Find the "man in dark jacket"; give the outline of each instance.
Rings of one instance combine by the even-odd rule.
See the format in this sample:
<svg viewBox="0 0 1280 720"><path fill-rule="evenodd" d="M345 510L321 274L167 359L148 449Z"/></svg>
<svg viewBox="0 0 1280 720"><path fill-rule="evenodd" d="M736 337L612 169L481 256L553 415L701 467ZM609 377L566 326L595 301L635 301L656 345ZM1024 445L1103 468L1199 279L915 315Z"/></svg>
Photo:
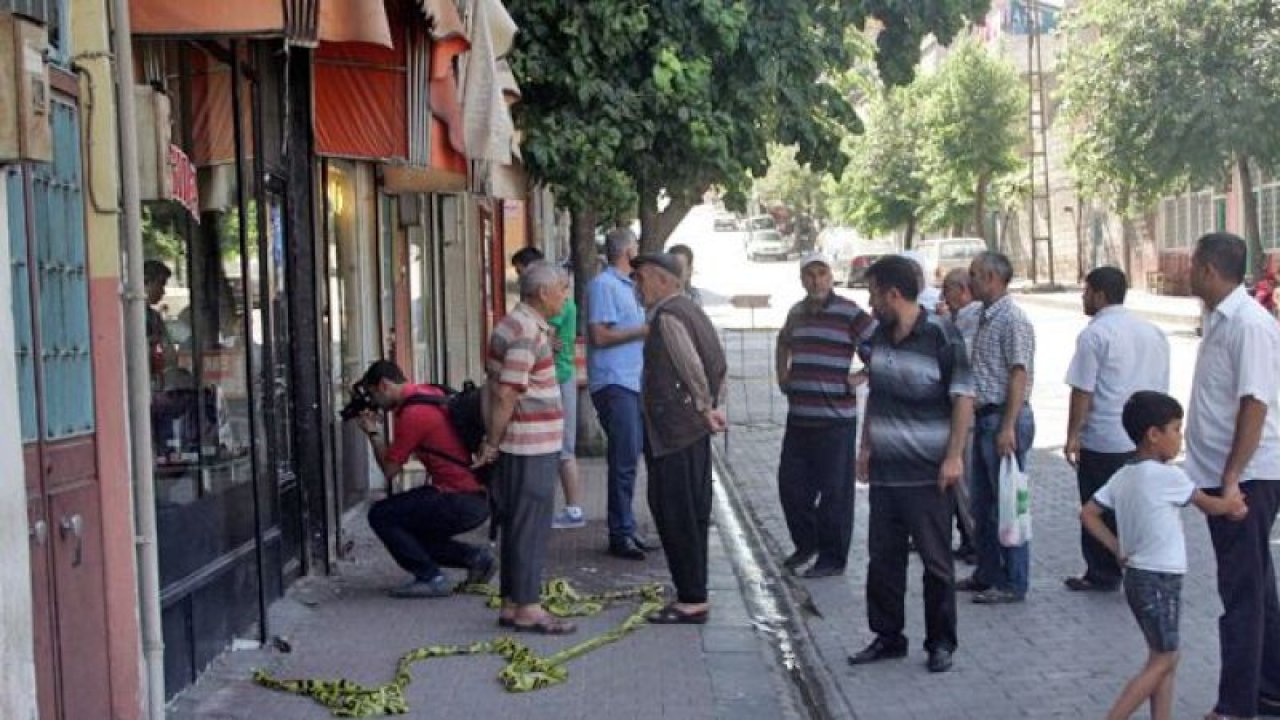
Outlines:
<svg viewBox="0 0 1280 720"><path fill-rule="evenodd" d="M709 617L707 586L708 533L712 499L710 436L727 428L724 412L719 408L727 366L719 337L705 313L682 292L682 266L677 258L666 252L634 258L636 285L647 311L650 331L645 340L641 398L644 419L649 507L663 545L677 595L676 600L647 618L655 624L703 624Z"/></svg>

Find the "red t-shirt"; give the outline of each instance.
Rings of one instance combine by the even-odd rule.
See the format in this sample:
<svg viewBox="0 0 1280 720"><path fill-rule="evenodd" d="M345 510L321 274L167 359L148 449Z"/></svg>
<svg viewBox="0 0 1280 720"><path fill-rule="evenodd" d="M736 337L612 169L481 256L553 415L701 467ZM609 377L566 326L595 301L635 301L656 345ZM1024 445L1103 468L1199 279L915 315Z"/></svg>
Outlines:
<svg viewBox="0 0 1280 720"><path fill-rule="evenodd" d="M403 466L412 455L416 455L426 468L432 480L432 484L442 492L482 492L483 488L472 471L458 463L423 450L429 448L461 460L470 461L470 454L449 421L445 407L423 404L403 406L396 414L394 440L388 450L387 459ZM405 396L420 394L442 396L443 392L439 389L428 385L406 385Z"/></svg>

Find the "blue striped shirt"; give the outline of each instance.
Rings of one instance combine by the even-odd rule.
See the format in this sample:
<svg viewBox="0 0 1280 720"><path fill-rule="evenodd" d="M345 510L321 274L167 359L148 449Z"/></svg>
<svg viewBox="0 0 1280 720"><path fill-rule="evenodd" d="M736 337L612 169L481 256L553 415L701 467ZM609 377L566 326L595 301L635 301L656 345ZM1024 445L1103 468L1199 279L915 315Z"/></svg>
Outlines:
<svg viewBox="0 0 1280 720"><path fill-rule="evenodd" d="M953 324L929 313L921 312L913 329L900 343L893 343L893 326L881 326L872 339L869 362L870 391L867 412L867 439L870 449L871 483L896 486L935 484L950 438L953 397L974 395L973 380L963 340Z"/></svg>

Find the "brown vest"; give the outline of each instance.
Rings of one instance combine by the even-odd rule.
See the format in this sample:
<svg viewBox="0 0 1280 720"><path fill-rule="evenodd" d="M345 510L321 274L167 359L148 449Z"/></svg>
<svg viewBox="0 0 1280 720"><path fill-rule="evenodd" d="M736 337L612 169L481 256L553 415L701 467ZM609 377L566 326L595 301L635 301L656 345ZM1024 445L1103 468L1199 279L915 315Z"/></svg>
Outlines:
<svg viewBox="0 0 1280 720"><path fill-rule="evenodd" d="M686 448L710 434L700 413L695 409L692 395L677 374L661 330L660 317L671 315L681 322L692 340L706 376L712 401L717 398L727 371L727 365L718 334L703 310L687 296L678 295L665 302L650 320L650 330L644 346L644 369L642 379L642 397L649 452L657 458Z"/></svg>

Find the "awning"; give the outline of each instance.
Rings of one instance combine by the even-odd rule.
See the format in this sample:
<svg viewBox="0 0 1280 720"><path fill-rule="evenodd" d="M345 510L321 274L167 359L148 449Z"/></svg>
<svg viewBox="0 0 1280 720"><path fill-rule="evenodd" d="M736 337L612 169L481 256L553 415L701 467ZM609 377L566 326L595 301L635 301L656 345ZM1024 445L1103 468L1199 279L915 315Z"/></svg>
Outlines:
<svg viewBox="0 0 1280 720"><path fill-rule="evenodd" d="M314 45L320 41L369 43L386 47L393 46L384 3L379 0L132 0L129 4L132 33L138 35L285 37L298 45Z"/></svg>

